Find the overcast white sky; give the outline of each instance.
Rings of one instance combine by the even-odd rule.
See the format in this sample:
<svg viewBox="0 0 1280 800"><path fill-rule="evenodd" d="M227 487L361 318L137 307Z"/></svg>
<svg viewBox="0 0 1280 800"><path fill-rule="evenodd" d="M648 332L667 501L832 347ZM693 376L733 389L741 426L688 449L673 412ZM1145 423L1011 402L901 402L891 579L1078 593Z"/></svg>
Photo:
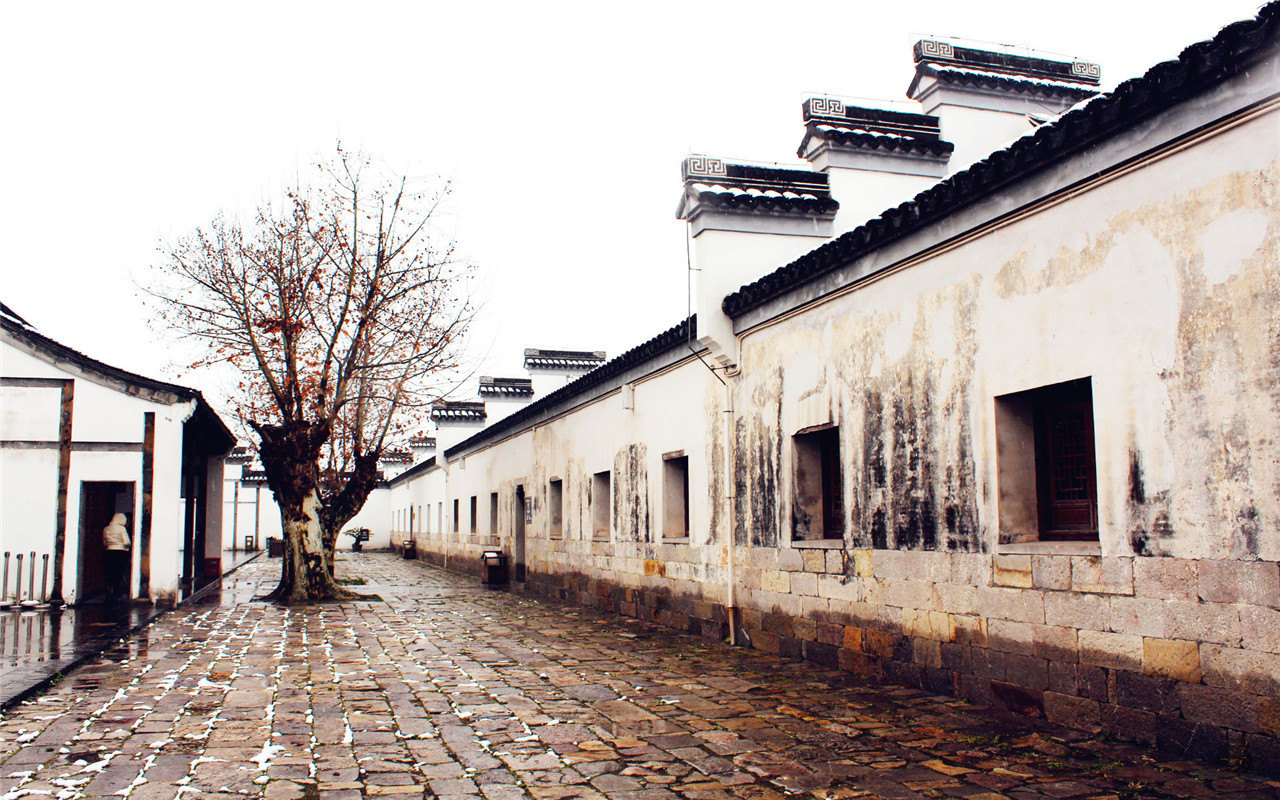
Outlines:
<svg viewBox="0 0 1280 800"><path fill-rule="evenodd" d="M454 179L456 236L486 284L488 299L472 344L483 373L520 375L521 349L529 346L624 351L680 320L686 313L684 228L673 216L680 191L679 162L690 151L751 160L792 160L802 133L800 103L817 93L902 100L912 72L911 43L927 34L1023 45L1101 63L1105 89L1256 11L1260 0L1145 2L1086 0L1071 2L809 2L799 5L651 0L641 3L287 2L7 3L0 45L4 170L0 298L51 337L122 368L173 380L166 347L149 331L133 279L157 261L156 245L208 221L221 209L238 210L275 195L299 167L331 151L338 139L410 174L441 174Z"/></svg>

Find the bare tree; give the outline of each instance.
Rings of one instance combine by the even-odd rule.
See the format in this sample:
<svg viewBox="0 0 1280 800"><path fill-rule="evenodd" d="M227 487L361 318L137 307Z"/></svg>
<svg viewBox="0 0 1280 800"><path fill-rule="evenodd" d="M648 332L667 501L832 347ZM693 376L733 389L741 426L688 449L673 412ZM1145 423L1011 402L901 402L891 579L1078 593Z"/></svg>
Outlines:
<svg viewBox="0 0 1280 800"><path fill-rule="evenodd" d="M285 545L281 581L271 598L289 602L349 596L332 578L332 544L339 528L360 510L377 480L377 463L384 449L414 425L419 411L437 396L433 381L455 367L473 310L466 293L470 267L456 259L452 238L439 236L433 225L449 186L418 189L407 178L382 178L365 158L339 150L336 158L319 166L311 183L289 193L280 205L261 207L246 225L223 216L165 249L164 270L148 292L157 299L162 323L201 344L203 356L193 367L228 363L240 376L234 399L241 419L257 435L260 460L281 511Z"/></svg>

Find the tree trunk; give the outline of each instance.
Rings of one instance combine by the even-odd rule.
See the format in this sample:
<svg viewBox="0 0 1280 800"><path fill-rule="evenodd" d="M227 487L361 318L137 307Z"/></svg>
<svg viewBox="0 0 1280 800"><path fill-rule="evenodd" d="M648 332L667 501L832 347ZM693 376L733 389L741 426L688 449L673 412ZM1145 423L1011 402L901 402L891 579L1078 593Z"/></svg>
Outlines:
<svg viewBox="0 0 1280 800"><path fill-rule="evenodd" d="M280 508L284 545L281 582L266 598L285 603L306 602L329 599L347 599L359 597L335 583L328 565L320 524L321 503L318 485L318 464L321 447L329 435L328 425L321 423L291 423L284 426L254 425L261 440L259 453L269 485Z"/></svg>
<svg viewBox="0 0 1280 800"><path fill-rule="evenodd" d="M332 487L335 491L324 491L321 495L323 505L320 514L321 531L331 574L335 557L337 539L344 526L359 513L378 481L377 465L379 453L359 455L354 459L354 468L348 476L336 478L337 486Z"/></svg>

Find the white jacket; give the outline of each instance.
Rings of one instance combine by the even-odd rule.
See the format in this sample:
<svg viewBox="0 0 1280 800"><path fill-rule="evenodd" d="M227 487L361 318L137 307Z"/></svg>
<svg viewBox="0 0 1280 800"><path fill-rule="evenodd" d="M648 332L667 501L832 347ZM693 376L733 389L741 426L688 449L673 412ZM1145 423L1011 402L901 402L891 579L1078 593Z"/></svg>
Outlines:
<svg viewBox="0 0 1280 800"><path fill-rule="evenodd" d="M126 518L123 513L116 513L109 524L103 531L103 540L107 550L129 550L131 545L129 533L125 526Z"/></svg>

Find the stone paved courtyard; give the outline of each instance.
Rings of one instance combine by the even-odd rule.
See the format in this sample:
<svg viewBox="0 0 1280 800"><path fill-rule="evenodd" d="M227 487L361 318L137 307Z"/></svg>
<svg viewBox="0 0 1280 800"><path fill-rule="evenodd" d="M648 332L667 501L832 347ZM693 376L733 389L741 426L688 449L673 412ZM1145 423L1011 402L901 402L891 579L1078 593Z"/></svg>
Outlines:
<svg viewBox="0 0 1280 800"><path fill-rule="evenodd" d="M261 559L227 578L220 595L178 610L0 718L0 797L291 798L435 797L657 800L739 798L1055 798L1280 797L1280 783L1192 762L907 689L864 685L843 674L698 640L634 621L480 588L474 580L381 553L366 553L339 563L339 576L360 577L383 600L286 609L251 600L278 576L279 562Z"/></svg>

